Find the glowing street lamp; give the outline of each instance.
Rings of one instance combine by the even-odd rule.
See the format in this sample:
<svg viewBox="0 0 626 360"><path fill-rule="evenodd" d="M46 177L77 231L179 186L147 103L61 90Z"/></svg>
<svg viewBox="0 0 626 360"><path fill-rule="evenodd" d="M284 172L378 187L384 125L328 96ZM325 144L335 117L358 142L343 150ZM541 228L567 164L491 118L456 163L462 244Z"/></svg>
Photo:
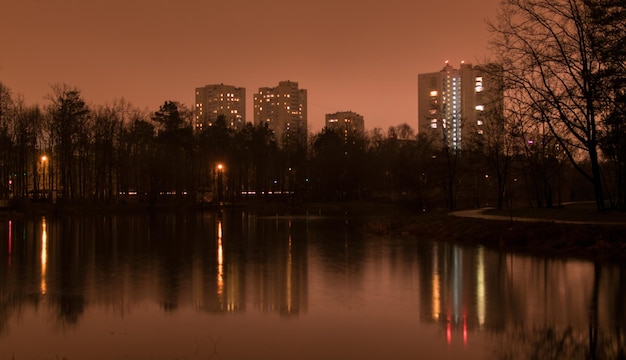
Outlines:
<svg viewBox="0 0 626 360"><path fill-rule="evenodd" d="M218 163L217 166L217 195L218 205L221 205L222 201L222 196L223 182L222 178L223 178L224 165L222 163Z"/></svg>
<svg viewBox="0 0 626 360"><path fill-rule="evenodd" d="M46 170L48 158L46 155L42 155L40 159L42 164L42 185L43 195L45 198L46 182Z"/></svg>

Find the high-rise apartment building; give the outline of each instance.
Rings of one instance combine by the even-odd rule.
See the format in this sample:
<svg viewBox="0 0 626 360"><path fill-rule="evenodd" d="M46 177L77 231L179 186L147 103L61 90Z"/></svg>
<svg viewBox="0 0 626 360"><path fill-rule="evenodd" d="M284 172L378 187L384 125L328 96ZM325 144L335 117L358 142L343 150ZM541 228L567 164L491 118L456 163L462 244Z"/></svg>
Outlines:
<svg viewBox="0 0 626 360"><path fill-rule="evenodd" d="M279 144L283 144L293 136L304 136L306 140L307 128L307 89L298 89L298 83L291 81L281 81L277 87L267 87L259 88L259 92L254 95L254 125L265 123L274 133L275 137Z"/></svg>
<svg viewBox="0 0 626 360"><path fill-rule="evenodd" d="M502 73L498 65L492 64L474 66L463 62L458 70L447 63L440 72L418 74L418 130L421 134L429 132L441 137L451 149L458 150L462 149L462 144L484 135L487 128L487 121L502 121L502 106L503 100Z"/></svg>
<svg viewBox="0 0 626 360"><path fill-rule="evenodd" d="M201 129L206 126L210 126L217 120L219 116L224 116L227 126L234 129L241 129L245 124L245 112L246 106L245 97L246 93L244 88L221 84L214 84L196 88L195 95L196 100L195 111L195 129Z"/></svg>
<svg viewBox="0 0 626 360"><path fill-rule="evenodd" d="M350 134L359 133L364 133L364 120L363 116L351 111L343 111L330 114L326 114L325 119L325 126L330 129L337 131L341 133L346 137Z"/></svg>

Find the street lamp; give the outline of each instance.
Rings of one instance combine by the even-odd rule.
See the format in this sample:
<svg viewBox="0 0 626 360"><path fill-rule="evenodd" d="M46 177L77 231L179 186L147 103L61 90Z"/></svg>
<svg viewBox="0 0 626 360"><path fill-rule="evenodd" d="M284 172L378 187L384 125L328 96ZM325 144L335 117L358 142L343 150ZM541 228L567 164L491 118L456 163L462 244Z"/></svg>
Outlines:
<svg viewBox="0 0 626 360"><path fill-rule="evenodd" d="M223 176L224 166L222 163L218 163L217 166L217 195L218 205L222 205L222 190L223 186L222 181Z"/></svg>
<svg viewBox="0 0 626 360"><path fill-rule="evenodd" d="M42 169L42 187L44 199L46 196L45 192L46 190L46 167L48 159L46 155L42 155L41 157Z"/></svg>

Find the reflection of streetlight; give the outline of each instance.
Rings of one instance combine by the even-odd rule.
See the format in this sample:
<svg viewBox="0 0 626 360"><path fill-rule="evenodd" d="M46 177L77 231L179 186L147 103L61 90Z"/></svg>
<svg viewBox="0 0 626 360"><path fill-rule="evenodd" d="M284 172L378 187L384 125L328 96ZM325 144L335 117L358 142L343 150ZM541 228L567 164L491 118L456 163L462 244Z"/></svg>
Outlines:
<svg viewBox="0 0 626 360"><path fill-rule="evenodd" d="M41 277L40 290L42 295L45 295L47 291L47 259L48 256L47 251L47 230L46 221L45 217L42 218L42 222L41 249L41 253L40 257L41 261Z"/></svg>

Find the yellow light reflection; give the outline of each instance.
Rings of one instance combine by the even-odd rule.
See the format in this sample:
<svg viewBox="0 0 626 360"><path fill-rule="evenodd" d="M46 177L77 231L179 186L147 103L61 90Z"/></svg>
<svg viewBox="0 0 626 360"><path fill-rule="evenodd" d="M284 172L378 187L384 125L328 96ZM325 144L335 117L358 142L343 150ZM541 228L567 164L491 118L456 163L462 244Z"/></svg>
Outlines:
<svg viewBox="0 0 626 360"><path fill-rule="evenodd" d="M440 278L438 272L438 263L437 248L436 244L433 248L433 267L432 272L433 270L432 283L432 315L434 320L438 320L441 313L440 303L441 305Z"/></svg>
<svg viewBox="0 0 626 360"><path fill-rule="evenodd" d="M485 322L486 310L486 297L485 274L484 250L481 246L478 250L477 273L477 312L479 324L481 326L483 326Z"/></svg>
<svg viewBox="0 0 626 360"><path fill-rule="evenodd" d="M292 311L292 269L293 265L292 254L292 241L291 234L289 234L288 245L288 250L286 268L286 291L287 311L290 312Z"/></svg>
<svg viewBox="0 0 626 360"><path fill-rule="evenodd" d="M12 222L10 219L8 222L8 265L9 269L11 267L12 249Z"/></svg>
<svg viewBox="0 0 626 360"><path fill-rule="evenodd" d="M45 216L42 220L42 224L41 247L41 279L40 290L42 295L45 295L47 291L46 275L47 269L47 256L48 258L47 249L47 232L46 221Z"/></svg>
<svg viewBox="0 0 626 360"><path fill-rule="evenodd" d="M217 236L218 240L217 258L218 265L217 270L217 291L218 299L221 305L223 303L224 287L224 275L223 256L222 233L222 221L218 220Z"/></svg>

